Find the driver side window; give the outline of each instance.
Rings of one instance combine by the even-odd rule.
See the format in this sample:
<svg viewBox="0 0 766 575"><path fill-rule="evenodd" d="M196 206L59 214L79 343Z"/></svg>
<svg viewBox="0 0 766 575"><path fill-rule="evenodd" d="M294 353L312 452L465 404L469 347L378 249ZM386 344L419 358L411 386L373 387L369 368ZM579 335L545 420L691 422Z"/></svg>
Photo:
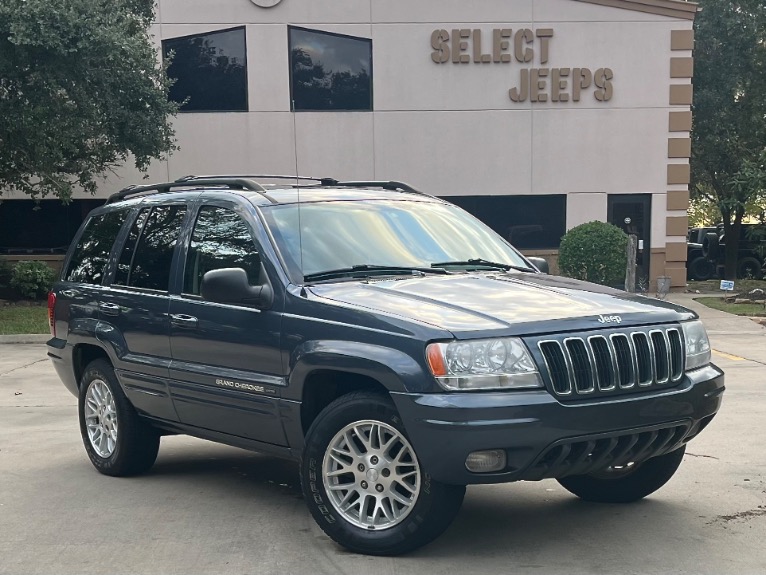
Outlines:
<svg viewBox="0 0 766 575"><path fill-rule="evenodd" d="M215 206L205 206L200 209L194 228L186 260L183 294L199 295L202 278L208 271L225 268L241 268L245 270L251 285L259 285L260 269L260 257L250 232L250 226L232 210Z"/></svg>

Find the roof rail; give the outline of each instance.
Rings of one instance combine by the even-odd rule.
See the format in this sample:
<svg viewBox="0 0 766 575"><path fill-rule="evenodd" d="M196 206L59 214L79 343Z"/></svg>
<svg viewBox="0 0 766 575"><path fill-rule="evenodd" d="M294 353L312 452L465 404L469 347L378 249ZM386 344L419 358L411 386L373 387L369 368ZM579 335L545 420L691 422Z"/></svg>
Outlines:
<svg viewBox="0 0 766 575"><path fill-rule="evenodd" d="M274 179L316 181L321 187L351 187L355 188L378 187L393 191L400 191L427 195L405 183L396 181L341 181L331 178L322 178L282 175L211 175L199 176L189 175L174 181L140 186L130 186L108 197L107 204L115 203L130 197L160 193L167 193L174 189L198 186L224 187L230 189L247 190L257 192L261 194L272 202L277 203L267 195L268 191L255 179Z"/></svg>
<svg viewBox="0 0 766 575"><path fill-rule="evenodd" d="M249 175L239 175L241 174L234 175L228 174L230 175L201 175L203 176L191 175L175 180L178 182L185 182L194 181L200 179L220 179L229 178L252 179L263 179L286 180L303 180L320 182L327 178L310 177L289 175L271 175L267 174Z"/></svg>
<svg viewBox="0 0 766 575"><path fill-rule="evenodd" d="M257 192L265 195L267 190L256 181L247 177L229 177L225 176L207 177L200 177L190 176L171 182L160 183L141 186L130 186L109 196L107 204L115 203L129 197L154 193L166 193L175 188L181 188L193 186L219 186L234 189L247 190Z"/></svg>
<svg viewBox="0 0 766 575"><path fill-rule="evenodd" d="M326 178L321 180L321 186L328 186L353 187L358 187L362 188L367 187L381 187L381 188L393 191L400 191L425 195L425 193L405 183L397 181L339 181Z"/></svg>

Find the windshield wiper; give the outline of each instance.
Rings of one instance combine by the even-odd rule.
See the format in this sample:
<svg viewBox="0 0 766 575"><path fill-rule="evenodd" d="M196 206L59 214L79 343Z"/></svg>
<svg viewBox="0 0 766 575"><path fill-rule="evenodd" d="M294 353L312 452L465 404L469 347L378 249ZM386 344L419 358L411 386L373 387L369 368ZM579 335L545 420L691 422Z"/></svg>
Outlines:
<svg viewBox="0 0 766 575"><path fill-rule="evenodd" d="M443 269L438 266L426 267L408 267L362 264L350 267L324 271L305 275L304 280L305 282L337 279L347 277L366 277L372 275L413 275L436 274L442 275L449 274L448 270Z"/></svg>
<svg viewBox="0 0 766 575"><path fill-rule="evenodd" d="M495 269L499 269L505 271L513 270L525 272L534 272L535 270L531 268L523 266L518 266L491 261L479 258L475 258L462 261L454 261L435 263L431 264L433 268L441 268L453 266L472 267L477 267Z"/></svg>

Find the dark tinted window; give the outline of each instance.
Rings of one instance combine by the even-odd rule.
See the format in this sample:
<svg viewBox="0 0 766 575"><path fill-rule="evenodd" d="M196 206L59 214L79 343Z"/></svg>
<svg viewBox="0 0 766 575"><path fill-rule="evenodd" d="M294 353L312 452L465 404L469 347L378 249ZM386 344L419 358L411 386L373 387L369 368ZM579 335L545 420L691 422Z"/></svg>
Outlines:
<svg viewBox="0 0 766 575"><path fill-rule="evenodd" d="M460 206L484 222L516 247L522 249L547 249L559 247L561 238L566 233L566 195L517 196L507 195L505 196L473 196L449 197L445 199Z"/></svg>
<svg viewBox="0 0 766 575"><path fill-rule="evenodd" d="M0 201L0 254L65 254L82 222L86 219L90 211L105 204L103 199L73 200L67 204L53 199L36 201L32 200L14 200Z"/></svg>
<svg viewBox="0 0 766 575"><path fill-rule="evenodd" d="M192 236L185 269L184 293L199 294L202 277L208 271L224 268L242 268L247 272L251 286L259 283L260 260L251 236L249 226L235 213L225 208L206 206L201 209Z"/></svg>
<svg viewBox="0 0 766 575"><path fill-rule="evenodd" d="M128 279L127 285L142 288L164 291L168 291L170 271L174 249L178 239L186 209L185 206L164 206L153 208L150 213L139 237Z"/></svg>
<svg viewBox="0 0 766 575"><path fill-rule="evenodd" d="M176 38L163 41L163 52L166 58L172 51L174 55L168 70L168 76L176 81L170 89L170 98L177 102L187 102L182 106L181 111L247 111L247 69L245 28L237 28L229 30Z"/></svg>
<svg viewBox="0 0 766 575"><path fill-rule="evenodd" d="M137 243L144 225L151 209L147 208L140 211L138 216L132 225L119 260L115 277L114 284L119 285L129 285L130 271L132 265Z"/></svg>
<svg viewBox="0 0 766 575"><path fill-rule="evenodd" d="M345 36L312 30L290 27L289 32L291 76L291 97L293 110L372 110L372 41L368 39Z"/></svg>
<svg viewBox="0 0 766 575"><path fill-rule="evenodd" d="M78 243L71 259L66 277L67 281L95 284L101 284L106 268L112 247L122 225L125 215L124 211L112 212L93 217L89 221Z"/></svg>

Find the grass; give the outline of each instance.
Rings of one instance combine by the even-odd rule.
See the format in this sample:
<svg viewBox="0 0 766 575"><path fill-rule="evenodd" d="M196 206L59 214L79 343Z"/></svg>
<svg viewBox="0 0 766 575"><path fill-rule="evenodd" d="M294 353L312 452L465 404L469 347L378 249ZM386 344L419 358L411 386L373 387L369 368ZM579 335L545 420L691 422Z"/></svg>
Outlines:
<svg viewBox="0 0 766 575"><path fill-rule="evenodd" d="M17 306L4 306L0 308L0 335L23 334L45 334L49 333L49 329L46 306L33 306L29 307Z"/></svg>
<svg viewBox="0 0 766 575"><path fill-rule="evenodd" d="M766 309L763 304L755 303L738 304L725 302L722 298L714 297L701 297L694 300L713 309L714 309L741 316L760 317L766 317Z"/></svg>

